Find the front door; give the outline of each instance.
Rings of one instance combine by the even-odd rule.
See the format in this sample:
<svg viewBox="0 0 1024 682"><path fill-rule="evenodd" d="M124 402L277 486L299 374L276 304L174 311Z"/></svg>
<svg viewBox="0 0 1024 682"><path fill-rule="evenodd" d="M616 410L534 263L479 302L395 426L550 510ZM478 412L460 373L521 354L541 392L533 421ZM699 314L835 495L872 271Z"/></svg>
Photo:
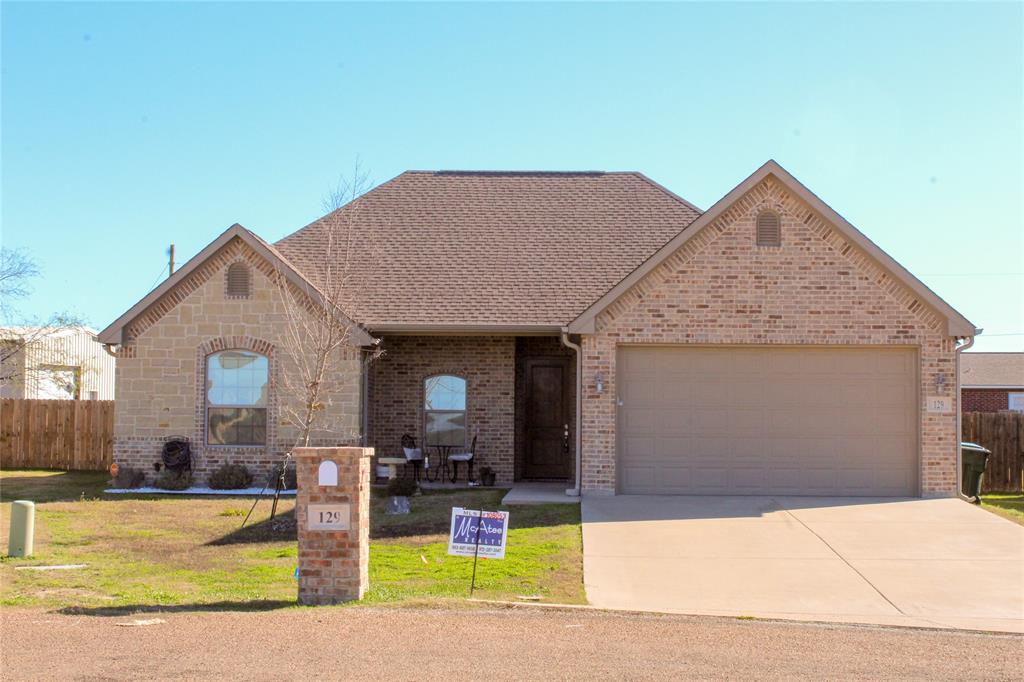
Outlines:
<svg viewBox="0 0 1024 682"><path fill-rule="evenodd" d="M569 398L569 358L530 358L525 361L526 385L523 478L570 478L572 465L570 449Z"/></svg>

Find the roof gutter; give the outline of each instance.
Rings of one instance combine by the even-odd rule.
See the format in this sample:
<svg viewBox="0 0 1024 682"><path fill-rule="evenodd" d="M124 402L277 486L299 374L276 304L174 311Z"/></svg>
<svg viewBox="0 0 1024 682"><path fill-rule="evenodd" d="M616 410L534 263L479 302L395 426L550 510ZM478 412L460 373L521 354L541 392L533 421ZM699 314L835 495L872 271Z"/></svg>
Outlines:
<svg viewBox="0 0 1024 682"><path fill-rule="evenodd" d="M510 335L527 336L525 335L550 336L557 335L564 330L560 325L540 324L507 325L493 324L432 324L383 323L364 325L374 334L403 335Z"/></svg>
<svg viewBox="0 0 1024 682"><path fill-rule="evenodd" d="M581 493L582 473L582 432L581 428L582 420L582 349L579 345L570 341L567 327L562 329L560 340L563 345L575 351L576 361L576 375L575 398L576 403L575 418L575 466L574 487L566 490L566 494L573 497L579 497Z"/></svg>
<svg viewBox="0 0 1024 682"><path fill-rule="evenodd" d="M962 424L962 388L960 374L961 353L974 345L976 335L980 335L984 329L975 329L975 336L966 337L966 342L956 347L955 354L956 392L955 398L957 407L956 412L956 494L958 498L974 503L973 499L963 494L962 485L962 449L961 445L963 441Z"/></svg>

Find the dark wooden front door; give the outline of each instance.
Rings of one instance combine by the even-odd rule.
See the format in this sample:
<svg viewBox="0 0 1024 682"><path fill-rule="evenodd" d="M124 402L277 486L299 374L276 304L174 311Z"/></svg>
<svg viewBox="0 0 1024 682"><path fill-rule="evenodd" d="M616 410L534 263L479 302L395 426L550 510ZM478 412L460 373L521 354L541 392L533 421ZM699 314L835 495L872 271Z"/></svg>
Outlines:
<svg viewBox="0 0 1024 682"><path fill-rule="evenodd" d="M569 478L572 466L570 447L573 426L569 423L569 358L548 358L528 358L525 365L526 383L523 478Z"/></svg>

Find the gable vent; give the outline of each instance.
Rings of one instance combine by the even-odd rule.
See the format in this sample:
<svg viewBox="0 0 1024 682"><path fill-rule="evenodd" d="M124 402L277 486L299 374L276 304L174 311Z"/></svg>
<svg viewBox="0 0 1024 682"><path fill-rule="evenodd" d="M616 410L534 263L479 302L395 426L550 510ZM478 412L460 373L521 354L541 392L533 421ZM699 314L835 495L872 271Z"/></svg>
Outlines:
<svg viewBox="0 0 1024 682"><path fill-rule="evenodd" d="M232 298L248 298L251 293L251 275L249 267L243 263L232 263L227 271L226 296Z"/></svg>
<svg viewBox="0 0 1024 682"><path fill-rule="evenodd" d="M763 211L757 215L756 222L756 242L758 246L781 246L781 221L779 215L771 211Z"/></svg>

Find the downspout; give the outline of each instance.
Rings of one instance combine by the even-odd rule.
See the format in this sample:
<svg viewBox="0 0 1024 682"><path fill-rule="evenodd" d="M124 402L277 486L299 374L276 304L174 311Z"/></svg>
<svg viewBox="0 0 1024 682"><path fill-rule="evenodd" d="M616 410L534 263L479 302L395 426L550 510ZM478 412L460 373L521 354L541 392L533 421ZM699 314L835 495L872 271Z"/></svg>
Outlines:
<svg viewBox="0 0 1024 682"><path fill-rule="evenodd" d="M567 328L563 328L561 335L561 343L566 347L575 351L576 359L576 376L575 397L576 401L575 420L575 478L574 487L566 490L567 496L579 497L581 493L582 461L582 431L581 427L582 419L582 351L581 346L570 341Z"/></svg>
<svg viewBox="0 0 1024 682"><path fill-rule="evenodd" d="M369 420L368 416L369 398L369 366L375 355L369 352L364 354L361 363L361 394L360 398L361 402L361 437L360 442L363 447L367 447L368 443L368 430Z"/></svg>
<svg viewBox="0 0 1024 682"><path fill-rule="evenodd" d="M955 397L957 406L956 411L956 496L962 499L973 502L972 498L965 496L962 491L962 395L960 369L961 352L974 346L975 336L965 337L967 341L962 345L958 345L955 350L956 393ZM981 334L983 329L975 329L975 335Z"/></svg>

